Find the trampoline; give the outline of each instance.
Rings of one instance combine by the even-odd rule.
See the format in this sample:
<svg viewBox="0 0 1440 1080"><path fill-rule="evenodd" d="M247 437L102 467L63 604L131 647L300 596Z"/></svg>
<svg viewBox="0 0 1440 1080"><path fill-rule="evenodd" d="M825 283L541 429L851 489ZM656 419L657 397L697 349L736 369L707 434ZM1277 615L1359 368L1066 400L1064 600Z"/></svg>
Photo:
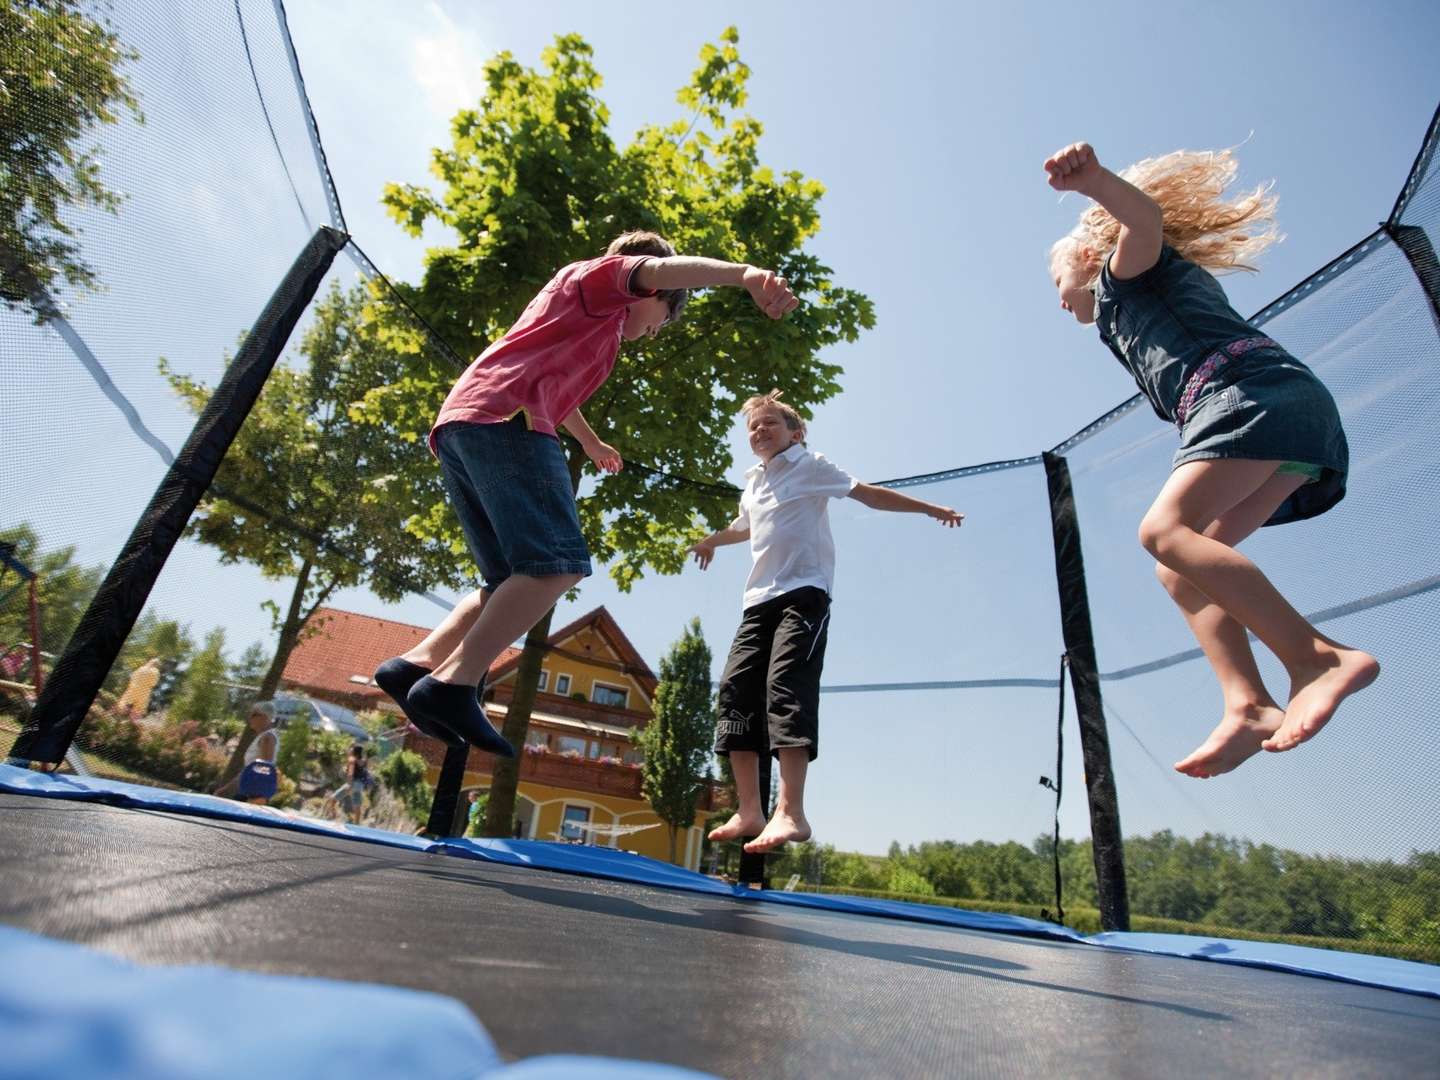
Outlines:
<svg viewBox="0 0 1440 1080"><path fill-rule="evenodd" d="M962 788L947 760L1014 798L925 810L938 829L962 821L970 837L1053 837L1056 914L1061 912L1061 834L1088 835L1085 868L1067 867L1065 889L1091 885L1104 932L1090 937L1052 921L898 901L744 888L612 849L534 841L431 839L327 822L85 772L85 727L152 595L225 601L255 584L185 535L202 500L221 497L253 528L299 537L332 560L385 564L372 595L449 605L447 586L409 584L405 559L372 559L342 532L297 518L308 467L292 491L225 487L220 468L320 289L358 276L409 338L404 358L444 383L464 360L420 318L349 235L279 0L180 7L137 1L115 5L115 27L150 121L107 129L105 177L130 200L123 215L75 211L104 291L51 295L40 282L5 312L7 470L0 506L34 508L35 522L5 522L43 557L78 546L106 555L70 621L46 618L47 647L65 652L42 680L34 618L22 724L0 788L0 1076L683 1077L1100 1075L1435 1075L1440 1057L1440 965L1310 946L1335 941L1434 961L1440 950L1432 861L1440 823L1434 665L1440 584L1431 513L1391 514L1440 499L1433 404L1440 399L1439 112L1383 225L1254 316L1323 374L1343 409L1360 476L1344 508L1282 548L1254 548L1307 615L1337 634L1384 640L1386 677L1311 749L1267 763L1294 804L1326 806L1317 824L1247 778L1180 789L1169 770L1208 709L1209 680L1134 541L1134 525L1169 455L1168 435L1127 400L1045 452L886 481L974 513L963 561L928 534L897 561L892 538L836 511L837 546L868 575L878 626L911 626L915 607L966 612L978 631L963 645L938 632L884 652L863 628L831 645L828 730L904 715L887 749L912 771L888 792L890 815L916 817L916 790ZM1131 933L1124 844L1148 833L1234 845L1272 875L1230 907L1260 924L1207 921L1307 945L1175 933ZM1374 879L1365 919L1324 890L1329 860ZM733 616L734 590L716 600L714 573L663 614L680 626L705 604ZM452 827L465 751L443 766L430 835ZM643 483L730 499L728 486L634 462ZM179 404L155 357L215 391L202 412ZM872 770L874 742L834 737L827 760ZM192 232L174 208L246 207L243 230L217 214ZM165 782L199 789L177 744ZM318 448L333 488L353 482L330 446ZM1404 755L1366 734L1409 723ZM1081 752L1057 753L1056 690L1061 746L1078 712ZM1300 878L1313 902L1297 921L1287 888ZM79 776L24 768L65 760ZM990 720L983 738L961 731L972 718ZM33 417L68 416L63 432Z"/></svg>
<svg viewBox="0 0 1440 1080"><path fill-rule="evenodd" d="M566 1054L658 1062L728 1077L1074 1075L1424 1075L1433 1071L1440 1037L1440 999L1260 969L690 892L388 847L345 837L70 800L4 794L0 799L0 862L7 884L0 906L5 924L152 965L220 964L244 971L381 984L453 997L468 1006L507 1057ZM284 1075L287 1050L257 1036L245 1054L255 1069L270 1059ZM206 1007L226 1009L222 984Z"/></svg>

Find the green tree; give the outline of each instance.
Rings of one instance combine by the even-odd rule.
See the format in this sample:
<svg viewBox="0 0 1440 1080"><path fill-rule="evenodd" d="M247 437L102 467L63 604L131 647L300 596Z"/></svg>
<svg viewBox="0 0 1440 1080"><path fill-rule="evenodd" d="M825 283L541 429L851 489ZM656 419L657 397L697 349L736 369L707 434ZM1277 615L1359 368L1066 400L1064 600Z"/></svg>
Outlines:
<svg viewBox="0 0 1440 1080"><path fill-rule="evenodd" d="M261 642L253 642L230 667L228 674L230 685L229 711L232 716L243 719L248 712L252 703L257 700L259 687L269 666L270 654Z"/></svg>
<svg viewBox="0 0 1440 1080"><path fill-rule="evenodd" d="M652 719L641 732L637 741L643 753L642 790L655 813L668 826L671 862L676 860L678 830L692 826L707 762L711 755L714 715L710 676L712 658L697 617L686 627L682 637L661 660Z"/></svg>
<svg viewBox="0 0 1440 1080"><path fill-rule="evenodd" d="M278 365L219 469L216 482L191 521L186 534L219 549L222 563L251 562L269 579L294 581L285 607L265 602L278 640L256 697L269 700L278 688L287 660L303 636L324 629L314 615L336 590L364 585L387 602L442 584L460 585L457 554L464 549L458 537L441 541L410 519L417 505L438 505L443 497L437 474L415 474L397 486L402 460L414 454L414 446L387 424L358 419L352 407L370 390L392 384L411 363L385 344L365 313L373 301L364 285L343 293L336 284L315 306L315 319L300 342L305 366ZM163 359L160 366L176 391L197 415L209 401L212 389L170 369ZM235 771L252 736L247 727L230 765Z"/></svg>
<svg viewBox="0 0 1440 1080"><path fill-rule="evenodd" d="M217 722L227 715L229 695L225 683L228 665L224 650L225 630L218 627L207 635L203 647L190 664L180 682L175 699L167 714L167 720L177 723L193 722L205 730L211 730Z"/></svg>
<svg viewBox="0 0 1440 1080"><path fill-rule="evenodd" d="M44 295L62 282L82 289L96 285L96 273L82 258L75 227L64 211L89 205L114 213L122 197L100 182L99 147L83 145L98 126L116 124L124 110L143 121L122 65L138 58L138 53L122 44L114 32L91 14L94 5L68 0L3 0L0 4L0 298L11 309L28 305L39 322L50 312Z"/></svg>
<svg viewBox="0 0 1440 1080"><path fill-rule="evenodd" d="M426 782L426 764L421 756L411 751L402 750L389 756L375 769L375 773L388 789L406 808L411 817L420 822L427 820L429 809L434 797L433 787Z"/></svg>
<svg viewBox="0 0 1440 1080"><path fill-rule="evenodd" d="M575 35L557 37L536 71L504 52L486 64L484 98L452 119L452 144L432 155L440 190L390 184L383 196L393 216L416 237L430 220L449 227L458 242L428 252L423 281L403 292L451 346L470 357L501 335L558 267L601 254L612 237L629 228L655 228L686 253L752 263L778 270L790 281L803 306L779 323L766 319L740 290L715 290L693 299L679 325L624 349L609 380L584 407L593 428L630 458L685 477L717 478L732 464L727 439L740 400L775 386L802 412L838 393L840 368L818 357L825 347L855 338L875 321L868 297L833 284L830 270L803 247L819 231L822 184L795 171L778 172L759 160L760 122L743 112L749 69L740 59L733 27L701 51L699 68L677 97L685 112L668 124L645 126L622 150L612 139L591 47ZM713 529L733 516L734 495L724 488L698 488L634 467L598 478L579 503L589 548L624 590L645 572L678 573L687 544L704 533L697 516ZM361 408L378 421L421 439L456 375L409 320L388 321L389 339L418 358L408 377L372 390ZM549 623L548 615L529 636L503 734L515 745L523 744ZM518 766L507 760L497 765L487 814L487 833L502 834L512 817ZM443 505L415 511L414 524L461 550L457 527ZM415 452L399 491L423 491L419 478L435 471L423 452ZM571 477L578 490L585 456L570 446Z"/></svg>
<svg viewBox="0 0 1440 1080"><path fill-rule="evenodd" d="M76 565L74 545L47 549L29 524L0 529L0 545L10 546L15 559L37 575L36 587L42 649L58 654L68 640L87 607L103 575L102 568ZM7 569L0 580L0 647L30 640L28 591L15 572Z"/></svg>

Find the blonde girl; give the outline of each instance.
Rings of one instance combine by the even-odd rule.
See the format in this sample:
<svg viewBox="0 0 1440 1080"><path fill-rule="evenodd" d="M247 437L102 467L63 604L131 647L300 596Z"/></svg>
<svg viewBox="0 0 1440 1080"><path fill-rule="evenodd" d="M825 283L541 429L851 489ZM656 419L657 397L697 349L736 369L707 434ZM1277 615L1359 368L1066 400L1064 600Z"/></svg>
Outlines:
<svg viewBox="0 0 1440 1080"><path fill-rule="evenodd" d="M1237 166L1230 152L1179 152L1140 162L1118 175L1102 166L1090 145L1074 142L1043 163L1052 189L1078 192L1092 200L1075 229L1051 248L1050 267L1062 307L1083 324L1096 324L1101 339L1132 376L1158 416L1177 425L1180 441L1169 478L1140 524L1140 542L1155 559L1157 576L1184 616L1220 681L1225 713L1210 737L1174 768L1197 779L1227 773L1261 750L1288 751L1321 731L1344 698L1372 683L1380 669L1373 656L1325 637L1304 619L1236 545L1259 528L1321 515L1344 497L1349 450L1334 399L1312 371L1234 311L1212 273L1241 269L1276 239L1273 197L1265 187L1226 199ZM1267 646L1287 669L1291 691L1283 708L1263 686L1246 630Z"/></svg>

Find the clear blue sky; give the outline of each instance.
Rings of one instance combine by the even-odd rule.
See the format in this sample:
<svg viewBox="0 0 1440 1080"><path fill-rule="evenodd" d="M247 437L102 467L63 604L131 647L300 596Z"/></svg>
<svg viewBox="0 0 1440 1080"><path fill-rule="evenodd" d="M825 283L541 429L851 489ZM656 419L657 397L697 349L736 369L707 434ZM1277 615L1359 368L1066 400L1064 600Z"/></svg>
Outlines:
<svg viewBox="0 0 1440 1080"><path fill-rule="evenodd" d="M860 478L874 480L1042 451L1133 392L1133 385L1092 336L1059 310L1043 256L1082 208L1047 189L1039 163L1059 145L1085 138L1111 166L1175 149L1242 146L1242 182L1275 181L1285 242L1265 257L1261 274L1225 280L1237 308L1251 312L1371 231L1388 212L1440 95L1440 9L1432 3L935 4L741 3L656 7L289 0L286 12L351 234L393 279L418 280L425 246L401 233L378 204L385 181L428 182L429 148L448 144L448 117L478 96L482 62L503 49L530 65L556 33L577 32L594 46L617 143L645 123L670 121L701 45L734 23L751 77L748 110L765 124L761 160L823 181L822 230L812 246L841 282L876 300L878 328L826 358L844 365L844 394L816 411L810 443ZM827 683L1053 675L1059 627L1030 631L1024 618L1054 619L1043 477L1033 472L918 493L963 509L971 518L957 536L920 521L836 505L839 572ZM820 840L860 851L940 837L1030 840L1048 825L1036 765L1053 752L1053 695L1030 693L831 695L823 703L823 753L814 770L811 807ZM735 626L747 558L730 548L708 573L648 580L624 597L597 574L559 620L605 602L653 666L690 616L701 615L718 667ZM207 551L188 551L155 593L157 608L202 630L223 623L233 652L268 633L258 600L285 594L241 567L217 572ZM1234 831L1265 779L1183 786L1150 765L1145 775L1121 776L1127 830ZM91 464L27 434L18 456L45 469L56 493L79 481ZM107 560L134 520L131 507L90 528L81 555ZM422 600L388 608L355 594L341 605L423 624L438 611ZM1065 833L1088 833L1071 734ZM152 425L178 446L184 418L156 397ZM214 319L181 332L229 341L247 320ZM1295 846L1355 846L1296 830L1274 835ZM749 463L736 429L734 483ZM1195 694L1211 693L1200 667L1186 674ZM1178 738L1191 745L1209 729L1197 719ZM1151 809L1126 806L1126 782ZM1127 720L1143 722L1144 707L1125 704ZM1163 644L1185 648L1182 625ZM112 456L145 455L117 441ZM49 408L41 389L23 407Z"/></svg>

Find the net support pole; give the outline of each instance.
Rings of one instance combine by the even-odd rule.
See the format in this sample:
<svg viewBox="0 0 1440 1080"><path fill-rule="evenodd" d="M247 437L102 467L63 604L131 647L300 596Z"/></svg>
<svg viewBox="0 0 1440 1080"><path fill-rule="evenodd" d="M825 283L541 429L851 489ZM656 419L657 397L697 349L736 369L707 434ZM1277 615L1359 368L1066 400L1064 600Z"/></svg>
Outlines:
<svg viewBox="0 0 1440 1080"><path fill-rule="evenodd" d="M1383 227L1384 231L1404 253L1429 301L1432 318L1437 329L1440 330L1440 261L1426 231L1421 226L1387 223Z"/></svg>
<svg viewBox="0 0 1440 1080"><path fill-rule="evenodd" d="M424 831L426 835L443 838L461 835L464 831L459 822L461 792L471 745L467 743L459 746L447 746L436 785L430 813Z"/></svg>
<svg viewBox="0 0 1440 1080"><path fill-rule="evenodd" d="M295 326L347 238L343 232L322 225L304 247L257 319L85 612L55 666L11 752L12 759L58 764L64 757L141 612L164 565L217 472L224 457L254 405Z"/></svg>
<svg viewBox="0 0 1440 1080"><path fill-rule="evenodd" d="M1102 927L1107 930L1129 930L1128 898L1118 801L1108 741L1088 601L1079 528L1068 464L1065 457L1047 452L1042 455L1048 485L1063 636L1078 719L1090 815L1093 854Z"/></svg>

